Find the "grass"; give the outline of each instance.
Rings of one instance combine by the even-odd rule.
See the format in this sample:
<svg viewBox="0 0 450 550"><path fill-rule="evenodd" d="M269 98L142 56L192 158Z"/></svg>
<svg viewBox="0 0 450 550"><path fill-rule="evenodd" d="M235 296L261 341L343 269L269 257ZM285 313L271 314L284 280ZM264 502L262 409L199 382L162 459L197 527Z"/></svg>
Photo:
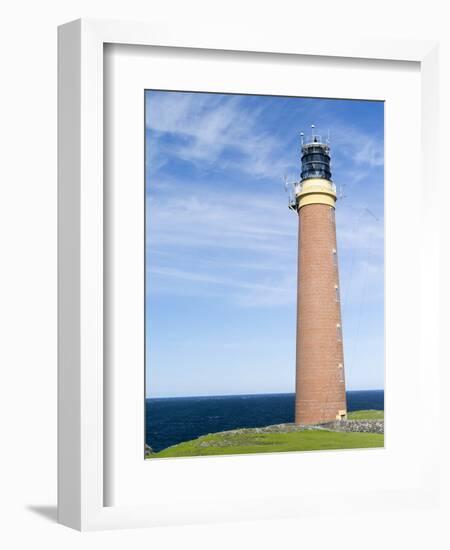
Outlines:
<svg viewBox="0 0 450 550"><path fill-rule="evenodd" d="M260 434L232 435L213 434L167 448L150 456L149 458L200 456L242 454L273 452L325 450L370 448L384 446L384 438L383 434L334 432L323 430L298 432Z"/></svg>
<svg viewBox="0 0 450 550"><path fill-rule="evenodd" d="M295 451L354 449L384 447L384 434L345 432L336 432L325 430L312 430L288 432L264 433L258 433L247 430L243 432L232 433L224 432L202 436L197 439L181 443L167 448L157 453L152 454L148 458L182 457L242 454ZM383 419L383 411L359 411L348 414L350 419Z"/></svg>
<svg viewBox="0 0 450 550"><path fill-rule="evenodd" d="M347 415L349 420L384 420L384 411L376 410L363 410L351 412Z"/></svg>

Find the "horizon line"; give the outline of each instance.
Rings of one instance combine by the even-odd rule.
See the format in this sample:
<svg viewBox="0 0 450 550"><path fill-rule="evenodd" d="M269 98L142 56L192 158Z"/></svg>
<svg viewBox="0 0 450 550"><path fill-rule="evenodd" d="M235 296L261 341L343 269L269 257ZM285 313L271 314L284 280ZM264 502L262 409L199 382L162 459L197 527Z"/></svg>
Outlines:
<svg viewBox="0 0 450 550"><path fill-rule="evenodd" d="M144 399L170 399L193 398L218 397L230 397L251 396L274 395L288 395L290 394L295 395L295 392L266 392L264 393L258 393L226 394L218 394L188 395L156 396L150 396L146 395ZM345 393L352 392L380 391L384 392L384 388L372 388L370 389L347 389Z"/></svg>

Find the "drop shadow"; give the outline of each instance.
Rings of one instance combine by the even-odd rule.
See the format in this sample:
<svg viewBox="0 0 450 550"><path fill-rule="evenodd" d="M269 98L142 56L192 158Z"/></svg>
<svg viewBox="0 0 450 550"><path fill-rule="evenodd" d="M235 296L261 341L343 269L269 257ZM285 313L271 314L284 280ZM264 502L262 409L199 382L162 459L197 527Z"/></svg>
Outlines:
<svg viewBox="0 0 450 550"><path fill-rule="evenodd" d="M57 521L57 506L37 505L30 505L26 507L30 511L54 523L58 522Z"/></svg>

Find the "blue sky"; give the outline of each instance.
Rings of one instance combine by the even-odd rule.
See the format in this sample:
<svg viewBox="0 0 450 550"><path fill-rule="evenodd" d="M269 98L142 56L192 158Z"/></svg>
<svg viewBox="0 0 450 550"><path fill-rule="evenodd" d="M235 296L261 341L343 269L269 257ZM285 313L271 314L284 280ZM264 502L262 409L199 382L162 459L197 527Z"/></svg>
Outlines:
<svg viewBox="0 0 450 550"><path fill-rule="evenodd" d="M295 374L296 286L297 264L297 216L288 209L283 177L297 182L300 171L299 133L315 123L318 134L330 131L333 180L345 195L337 203L336 215L347 389L378 389L384 387L384 219L383 153L384 149L384 108L381 102L194 93L146 91L146 287L147 397L294 392Z"/></svg>

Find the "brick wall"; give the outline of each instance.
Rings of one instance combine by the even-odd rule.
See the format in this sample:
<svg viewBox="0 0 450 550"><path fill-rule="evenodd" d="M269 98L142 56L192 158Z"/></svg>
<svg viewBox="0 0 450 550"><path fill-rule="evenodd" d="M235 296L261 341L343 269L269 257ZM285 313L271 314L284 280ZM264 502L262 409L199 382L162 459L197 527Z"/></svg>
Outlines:
<svg viewBox="0 0 450 550"><path fill-rule="evenodd" d="M340 303L340 294L336 246L335 209L325 204L309 204L299 209L298 299L297 322L296 406L296 424L307 424L335 420L340 411L346 411L346 401Z"/></svg>

